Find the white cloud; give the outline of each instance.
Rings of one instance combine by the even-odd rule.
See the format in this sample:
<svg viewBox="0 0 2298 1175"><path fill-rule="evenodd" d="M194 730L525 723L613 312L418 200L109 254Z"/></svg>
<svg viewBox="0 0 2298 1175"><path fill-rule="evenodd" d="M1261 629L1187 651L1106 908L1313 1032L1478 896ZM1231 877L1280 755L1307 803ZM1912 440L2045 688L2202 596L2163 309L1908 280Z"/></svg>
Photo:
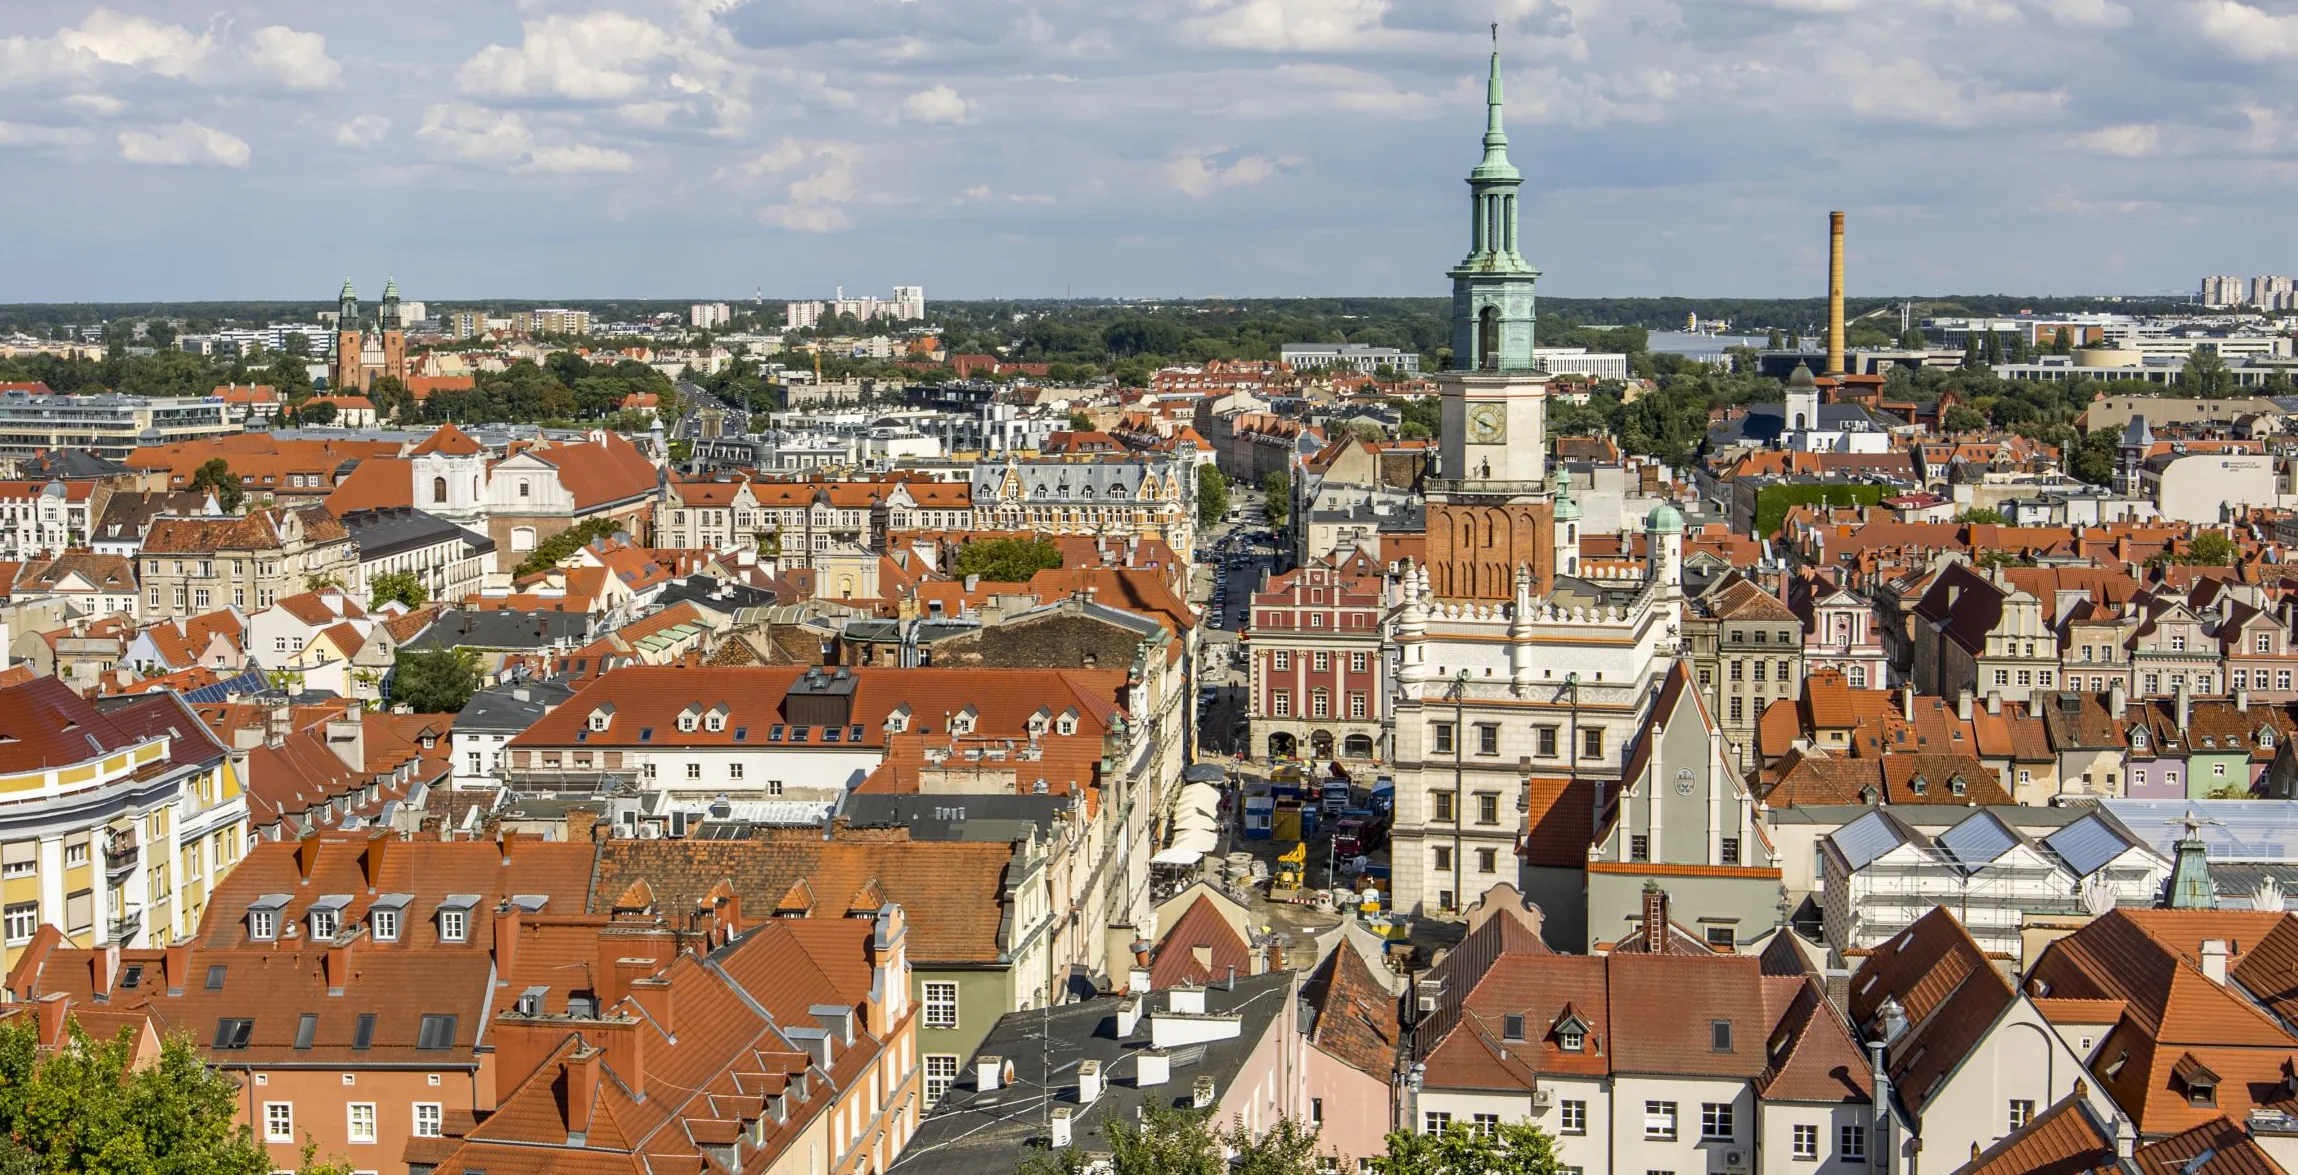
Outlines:
<svg viewBox="0 0 2298 1175"><path fill-rule="evenodd" d="M2160 144L2161 134L2159 127L2148 124L2124 124L2075 135L2069 143L2080 151L2130 158L2139 158L2153 154Z"/></svg>
<svg viewBox="0 0 2298 1175"><path fill-rule="evenodd" d="M93 92L83 92L66 95L61 101L66 105L100 118L113 116L126 109L128 103L109 95Z"/></svg>
<svg viewBox="0 0 2298 1175"><path fill-rule="evenodd" d="M256 29L241 45L230 42L229 27L220 20L204 32L98 7L77 26L67 26L46 37L11 37L0 40L0 85L25 85L92 80L122 71L225 88L272 85L295 89L324 89L341 85L341 66L327 54L324 36L274 24Z"/></svg>
<svg viewBox="0 0 2298 1175"><path fill-rule="evenodd" d="M2124 27L2132 21L2132 13L2128 8L2111 0L2035 0L2042 11L2057 23L2071 28L2105 30Z"/></svg>
<svg viewBox="0 0 2298 1175"><path fill-rule="evenodd" d="M75 128L55 127L0 121L0 147L15 146L56 146L80 142L85 139L85 132Z"/></svg>
<svg viewBox="0 0 2298 1175"><path fill-rule="evenodd" d="M2239 58L2258 61L2298 55L2298 15L2276 15L2236 0L2202 0L2197 9L2199 26L2205 35Z"/></svg>
<svg viewBox="0 0 2298 1175"><path fill-rule="evenodd" d="M932 88L909 95L901 104L902 117L911 121L933 123L960 123L970 120L972 105L948 85L937 85Z"/></svg>
<svg viewBox="0 0 2298 1175"><path fill-rule="evenodd" d="M1220 188L1252 186L1277 174L1278 162L1264 155L1251 154L1240 157L1224 166L1216 160L1218 153L1199 155L1182 155L1168 162L1166 174L1175 187L1191 197L1202 197Z"/></svg>
<svg viewBox="0 0 2298 1175"><path fill-rule="evenodd" d="M173 126L144 131L122 131L117 137L121 157L130 163L169 166L218 166L236 168L245 167L251 159L251 149L245 141L227 132L186 120Z"/></svg>
<svg viewBox="0 0 2298 1175"><path fill-rule="evenodd" d="M1278 51L1346 49L1357 45L1378 29L1390 6L1387 0L1196 0L1196 7L1210 14L1191 19L1186 27L1200 39L1221 47Z"/></svg>
<svg viewBox="0 0 2298 1175"><path fill-rule="evenodd" d="M441 103L427 107L423 123L415 134L436 159L474 164L509 171L534 172L626 172L634 169L637 161L625 152L567 141L556 136L545 142L519 113L492 111L463 103Z"/></svg>
<svg viewBox="0 0 2298 1175"><path fill-rule="evenodd" d="M858 144L836 141L809 141L785 137L770 148L722 173L734 178L752 180L804 172L782 186L783 201L762 207L757 214L761 222L801 232L826 233L850 227L849 207L857 201L859 190L853 171L862 154Z"/></svg>
<svg viewBox="0 0 2298 1175"><path fill-rule="evenodd" d="M2068 101L2065 91L2012 91L1980 76L1952 76L1916 57L1879 61L1853 51L1828 60L1828 72L1835 78L1835 91L1855 113L1872 118L1947 128L1962 128L2028 119L2060 111Z"/></svg>
<svg viewBox="0 0 2298 1175"><path fill-rule="evenodd" d="M389 119L380 115L370 113L359 115L338 126L335 133L335 140L339 145L356 148L369 146L381 141L387 134L392 124Z"/></svg>
<svg viewBox="0 0 2298 1175"><path fill-rule="evenodd" d="M659 58L671 48L671 38L653 22L610 10L578 17L555 15L525 22L523 42L516 48L490 43L466 62L457 75L457 85L465 94L501 96L553 96L583 101L615 101L630 97L646 85L647 76L630 68Z"/></svg>
<svg viewBox="0 0 2298 1175"><path fill-rule="evenodd" d="M325 37L315 33L301 32L278 24L257 29L241 56L249 68L291 89L326 89L341 86L343 69L327 54Z"/></svg>

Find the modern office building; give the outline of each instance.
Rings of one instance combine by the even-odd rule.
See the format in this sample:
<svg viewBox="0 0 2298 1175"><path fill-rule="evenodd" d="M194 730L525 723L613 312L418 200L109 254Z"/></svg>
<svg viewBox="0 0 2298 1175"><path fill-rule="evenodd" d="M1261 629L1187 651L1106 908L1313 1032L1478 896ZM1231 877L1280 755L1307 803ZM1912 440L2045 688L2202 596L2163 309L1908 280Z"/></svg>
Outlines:
<svg viewBox="0 0 2298 1175"><path fill-rule="evenodd" d="M1397 348L1348 343L1298 343L1282 345L1281 360L1295 370L1330 368L1347 368L1363 374L1372 374L1382 368L1401 373L1417 374L1420 369L1420 355Z"/></svg>
<svg viewBox="0 0 2298 1175"><path fill-rule="evenodd" d="M230 434L239 430L227 420L223 400L211 397L149 398L110 393L71 395L12 390L0 393L0 458L29 458L41 452L65 449L85 449L107 459L121 460L138 447Z"/></svg>

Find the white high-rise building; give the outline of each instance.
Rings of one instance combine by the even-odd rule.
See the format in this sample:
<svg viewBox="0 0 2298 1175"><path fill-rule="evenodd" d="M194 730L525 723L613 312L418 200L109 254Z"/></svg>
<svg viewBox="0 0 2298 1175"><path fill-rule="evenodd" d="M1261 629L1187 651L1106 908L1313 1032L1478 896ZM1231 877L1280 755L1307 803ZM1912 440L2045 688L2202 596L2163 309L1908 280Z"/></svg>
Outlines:
<svg viewBox="0 0 2298 1175"><path fill-rule="evenodd" d="M728 324L731 320L731 310L727 303L726 302L692 304L689 311L690 325L697 329L708 329Z"/></svg>
<svg viewBox="0 0 2298 1175"><path fill-rule="evenodd" d="M2298 294L2298 279L2289 276L2265 275L2251 279L2248 303L2263 308L2272 309L2287 308L2291 303L2294 294Z"/></svg>
<svg viewBox="0 0 2298 1175"><path fill-rule="evenodd" d="M919 321L925 317L923 286L895 286L891 300L868 295L847 297L840 286L830 300L797 301L787 304L785 311L785 329L814 328L824 314L846 315L864 323L881 316L898 322Z"/></svg>
<svg viewBox="0 0 2298 1175"><path fill-rule="evenodd" d="M2242 277L2227 275L2212 275L2202 280L2198 299L2203 305L2213 307L2232 307L2246 304L2251 301L2249 282Z"/></svg>

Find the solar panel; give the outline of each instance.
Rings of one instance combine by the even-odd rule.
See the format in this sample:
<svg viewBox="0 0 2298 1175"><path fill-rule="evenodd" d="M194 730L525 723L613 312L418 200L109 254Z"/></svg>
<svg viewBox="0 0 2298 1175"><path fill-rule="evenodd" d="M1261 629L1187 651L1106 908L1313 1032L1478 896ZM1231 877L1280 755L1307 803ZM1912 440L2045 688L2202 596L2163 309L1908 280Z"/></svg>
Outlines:
<svg viewBox="0 0 2298 1175"><path fill-rule="evenodd" d="M1968 870L1975 870L1998 859L2017 844L2017 837L1990 813L1980 811L1936 837L1935 841Z"/></svg>
<svg viewBox="0 0 2298 1175"><path fill-rule="evenodd" d="M2104 820L2095 814L2088 814L2045 838L2045 844L2064 861L2078 877L2088 876L2130 848L2130 844Z"/></svg>
<svg viewBox="0 0 2298 1175"><path fill-rule="evenodd" d="M1878 810L1869 812L1832 833L1830 838L1853 870L1861 869L1905 842L1894 823Z"/></svg>

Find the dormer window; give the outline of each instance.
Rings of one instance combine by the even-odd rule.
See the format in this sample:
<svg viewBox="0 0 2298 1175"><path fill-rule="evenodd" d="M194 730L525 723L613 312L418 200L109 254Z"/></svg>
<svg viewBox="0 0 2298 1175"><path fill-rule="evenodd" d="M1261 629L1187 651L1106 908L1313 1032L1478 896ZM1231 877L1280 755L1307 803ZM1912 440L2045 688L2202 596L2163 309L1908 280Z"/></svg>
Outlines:
<svg viewBox="0 0 2298 1175"><path fill-rule="evenodd" d="M1076 734L1078 727L1078 721L1075 712L1071 711L1063 714L1056 724L1056 730L1060 735L1069 736Z"/></svg>
<svg viewBox="0 0 2298 1175"><path fill-rule="evenodd" d="M327 895L315 902L306 914L311 938L316 942L332 941L340 931L342 912L349 902L349 895Z"/></svg>
<svg viewBox="0 0 2298 1175"><path fill-rule="evenodd" d="M369 926L371 935L377 942L392 942L398 940L399 910L376 910L370 915Z"/></svg>
<svg viewBox="0 0 2298 1175"><path fill-rule="evenodd" d="M1558 1039L1559 1047L1568 1052L1580 1052L1584 1050L1585 1036L1584 1032L1567 1030L1559 1032Z"/></svg>
<svg viewBox="0 0 2298 1175"><path fill-rule="evenodd" d="M477 895L450 895L439 908L436 914L437 926L440 940L445 943L463 943L468 941L471 911L478 903Z"/></svg>
<svg viewBox="0 0 2298 1175"><path fill-rule="evenodd" d="M1910 789L1914 795L1921 796L1926 795L1928 790L1928 781L1923 775L1917 774L1910 780Z"/></svg>
<svg viewBox="0 0 2298 1175"><path fill-rule="evenodd" d="M2135 730L2131 737L2132 746L2136 749L2145 750L2148 745L2148 734L2143 730Z"/></svg>
<svg viewBox="0 0 2298 1175"><path fill-rule="evenodd" d="M609 729L615 710L611 702L600 706L589 715L587 726L588 730L595 732L604 732Z"/></svg>
<svg viewBox="0 0 2298 1175"><path fill-rule="evenodd" d="M727 709L722 703L704 716L704 725L706 730L714 733L723 731L726 727Z"/></svg>
<svg viewBox="0 0 2298 1175"><path fill-rule="evenodd" d="M268 894L260 897L247 908L247 923L250 940L259 941L273 941L278 938L281 926L281 915L288 902L286 894Z"/></svg>
<svg viewBox="0 0 2298 1175"><path fill-rule="evenodd" d="M697 729L699 717L691 708L678 716L676 720L677 729L681 732L691 733Z"/></svg>
<svg viewBox="0 0 2298 1175"><path fill-rule="evenodd" d="M1957 796L1962 796L1966 794L1966 784L1962 776L1958 775L1951 778L1949 786L1951 794Z"/></svg>
<svg viewBox="0 0 2298 1175"><path fill-rule="evenodd" d="M2270 749L2275 746L2275 737L2272 729L2262 729L2258 737L2260 747Z"/></svg>

